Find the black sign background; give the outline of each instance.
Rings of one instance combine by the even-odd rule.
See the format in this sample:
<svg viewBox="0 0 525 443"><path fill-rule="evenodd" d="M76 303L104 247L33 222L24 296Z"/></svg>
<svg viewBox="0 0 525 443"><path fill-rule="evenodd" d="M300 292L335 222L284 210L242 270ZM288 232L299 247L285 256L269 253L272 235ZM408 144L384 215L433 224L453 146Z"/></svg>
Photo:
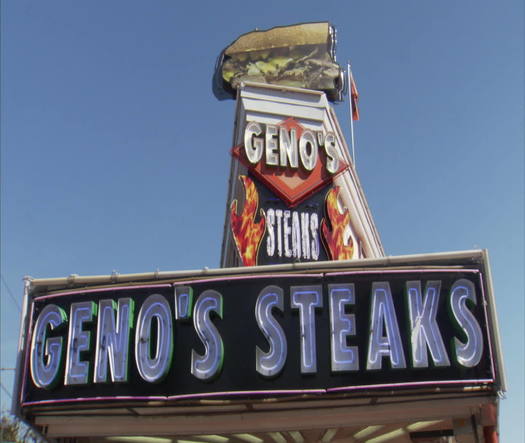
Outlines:
<svg viewBox="0 0 525 443"><path fill-rule="evenodd" d="M348 386L362 386L398 383L436 382L489 379L493 377L479 274L467 271L429 272L412 270L401 273L375 273L319 276L283 275L253 278L247 276L240 279L207 282L185 283L193 288L195 300L205 289L213 289L223 294L223 318L213 318L224 344L224 362L221 374L214 381L202 382L190 374L191 349L203 354L204 349L194 329L192 321L174 321L174 352L171 367L165 379L159 383L147 383L141 379L136 369L134 352L135 330L130 331L129 382L116 384L96 384L63 386L65 355L62 363L59 385L49 390L36 388L31 379L27 361L23 403L62 399L126 396L141 397L243 391L325 389ZM421 280L423 291L427 280L441 280L441 294L437 320L451 363L451 367L415 369L411 367L409 322L406 301L406 283L410 280ZM407 369L390 369L389 358L383 358L382 370L366 370L371 293L372 282L388 281L391 288L407 364ZM287 336L288 352L285 368L277 377L270 379L260 376L255 369L255 346L267 351L268 346L256 322L254 313L257 296L264 287L271 284L283 287L285 304L284 312L273 311ZM329 305L327 286L331 283L355 283L356 303L349 311L355 314L357 335L348 339L349 344L359 346L359 372L331 373ZM471 280L476 289L477 304L469 306L482 329L484 349L480 363L475 368L466 368L456 364L453 349L454 336L466 341L448 310L450 287L460 278ZM300 375L300 328L298 311L290 308L290 286L322 284L323 289L323 308L316 311L317 374ZM130 297L135 300L135 319L145 297L155 293L163 295L169 302L174 313L173 287L128 289L61 296L34 301L31 329L42 307L50 303L58 305L69 314L71 302L111 299ZM91 351L81 356L81 360L88 360L93 370L96 324L96 318L91 325ZM67 324L50 334L64 337L64 350L67 345ZM85 322L86 331L91 324Z"/></svg>
<svg viewBox="0 0 525 443"><path fill-rule="evenodd" d="M255 177L250 174L250 176L256 185L257 190L259 194L259 205L266 213L269 208L274 209L287 210L301 212L316 213L318 217L318 240L319 255L317 260L291 257L286 257L283 252L282 258L277 255L277 245L274 256L269 256L267 252L268 230L270 226L267 225L258 253L257 265L277 264L297 262L310 262L331 260L326 251L322 238L321 227L322 218L326 218L325 209L325 203L326 195L333 185L330 184L318 190L310 197L293 208L289 208L285 202L278 197ZM291 235L290 237L290 248L291 246ZM290 226L292 220L290 218ZM310 242L312 238L310 234ZM274 227L275 231L278 228Z"/></svg>

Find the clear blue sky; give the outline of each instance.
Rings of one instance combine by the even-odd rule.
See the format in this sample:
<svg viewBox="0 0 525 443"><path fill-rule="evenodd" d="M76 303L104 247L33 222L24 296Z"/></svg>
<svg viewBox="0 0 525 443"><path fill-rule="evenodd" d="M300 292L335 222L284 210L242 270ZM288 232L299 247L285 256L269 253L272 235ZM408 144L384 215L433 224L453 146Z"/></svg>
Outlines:
<svg viewBox="0 0 525 443"><path fill-rule="evenodd" d="M522 441L524 433L524 58L523 0L394 0L254 2L244 1L198 2L113 0L68 1L2 0L1 9L1 367L13 367L20 313L13 299L22 300L22 276L43 277L138 272L219 267L235 102L217 102L210 89L214 62L221 49L243 32L296 22L328 20L338 28L338 60L351 60L360 95L361 120L356 124L357 168L387 254L394 255L485 248L490 252L510 392L501 407L502 442ZM335 108L348 136L347 104ZM11 390L13 374L3 370L1 383ZM1 390L1 409L8 407L9 397Z"/></svg>

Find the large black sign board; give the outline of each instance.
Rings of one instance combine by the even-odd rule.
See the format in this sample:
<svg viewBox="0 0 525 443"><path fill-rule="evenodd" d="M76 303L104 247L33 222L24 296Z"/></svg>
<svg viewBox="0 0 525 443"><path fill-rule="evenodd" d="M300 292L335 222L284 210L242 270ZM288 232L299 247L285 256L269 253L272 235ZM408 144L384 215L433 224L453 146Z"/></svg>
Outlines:
<svg viewBox="0 0 525 443"><path fill-rule="evenodd" d="M152 282L138 286L118 286L39 295L32 300L21 401L22 406L69 401L135 400L241 396L248 397L306 392L319 393L365 389L392 389L422 386L492 384L495 378L486 306L486 286L479 268L473 267L429 269L417 266L402 270L385 268L327 273L315 270L308 274L228 275L159 284ZM96 363L96 348L108 346L108 330L119 333L119 301L132 309L129 319L129 344L126 350L119 349L114 340L113 367L109 359ZM279 342L282 360L265 373L260 364L261 355L271 355ZM338 352L353 352L358 360L348 366L336 361ZM114 317L105 315L106 332L100 324L102 308L110 305L112 300ZM51 349L54 336L62 339L54 367ZM127 354L125 377L119 381L116 367ZM53 325L41 313L63 313ZM95 369L107 373L106 380L96 382ZM262 309L261 301L267 296L275 301ZM89 312L79 309L88 305L94 308ZM167 326L164 315L169 316L171 325ZM137 335L138 327L147 332ZM283 336L286 350L283 354Z"/></svg>

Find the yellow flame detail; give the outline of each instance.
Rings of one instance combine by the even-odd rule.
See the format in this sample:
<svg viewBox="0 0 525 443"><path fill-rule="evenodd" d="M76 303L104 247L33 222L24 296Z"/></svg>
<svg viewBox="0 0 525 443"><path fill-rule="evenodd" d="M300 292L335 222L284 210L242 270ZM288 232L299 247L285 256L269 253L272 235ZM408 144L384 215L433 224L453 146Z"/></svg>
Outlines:
<svg viewBox="0 0 525 443"><path fill-rule="evenodd" d="M338 209L337 200L340 189L337 185L328 192L326 199L326 211L332 230L330 230L328 224L324 218L321 223L322 233L330 255L332 260L344 260L353 258L354 246L351 234L348 239L348 244L344 244L344 232L350 221L350 215L347 208L341 214Z"/></svg>
<svg viewBox="0 0 525 443"><path fill-rule="evenodd" d="M258 223L255 222L259 200L258 192L252 180L246 176L242 175L238 177L242 181L245 192L245 203L241 214L237 215L237 199L233 200L230 207L230 225L237 249L239 253L244 266L255 266L257 263L257 255L265 229L265 216L264 211L260 208L260 213L261 217Z"/></svg>

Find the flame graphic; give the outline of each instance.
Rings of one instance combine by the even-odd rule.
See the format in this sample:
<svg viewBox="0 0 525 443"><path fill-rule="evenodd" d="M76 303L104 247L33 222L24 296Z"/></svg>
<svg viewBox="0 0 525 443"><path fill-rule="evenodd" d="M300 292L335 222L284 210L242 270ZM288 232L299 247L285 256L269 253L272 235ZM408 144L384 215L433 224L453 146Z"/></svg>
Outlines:
<svg viewBox="0 0 525 443"><path fill-rule="evenodd" d="M261 218L256 224L255 219L259 201L258 193L252 180L248 176L240 175L239 178L243 184L245 192L245 203L241 214L237 216L237 199L233 200L230 207L230 222L231 228L237 249L241 257L242 262L244 266L255 266L257 261L257 255L265 229L265 215L263 209L260 210Z"/></svg>
<svg viewBox="0 0 525 443"><path fill-rule="evenodd" d="M338 186L334 186L327 195L326 200L326 211L332 229L331 232L326 221L323 217L321 224L322 233L330 255L332 260L344 260L353 258L354 246L352 235L348 239L348 245L344 245L344 232L350 221L350 215L348 209L345 209L342 214L338 210L337 199L340 189Z"/></svg>

